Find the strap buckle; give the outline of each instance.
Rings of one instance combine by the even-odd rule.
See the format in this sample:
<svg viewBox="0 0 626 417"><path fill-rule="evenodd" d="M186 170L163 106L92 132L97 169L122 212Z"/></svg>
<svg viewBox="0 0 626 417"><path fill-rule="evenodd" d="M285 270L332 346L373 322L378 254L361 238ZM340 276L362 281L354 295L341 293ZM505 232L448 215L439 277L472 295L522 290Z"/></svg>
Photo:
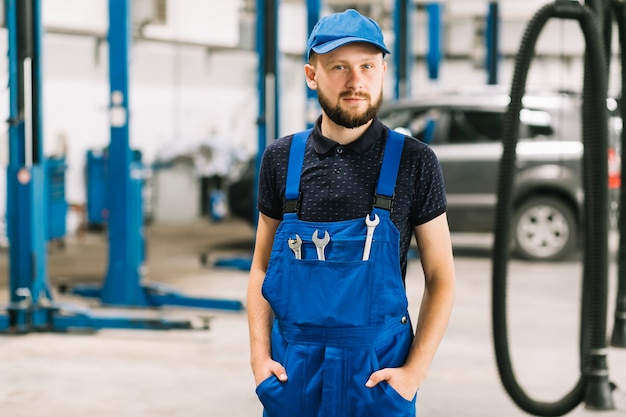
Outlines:
<svg viewBox="0 0 626 417"><path fill-rule="evenodd" d="M373 207L387 210L391 212L393 212L393 204L395 195L390 197L378 194L375 194L374 197Z"/></svg>
<svg viewBox="0 0 626 417"><path fill-rule="evenodd" d="M300 192L297 200L285 200L283 207L283 214L288 213L294 213L299 214L300 210L301 203L302 197Z"/></svg>

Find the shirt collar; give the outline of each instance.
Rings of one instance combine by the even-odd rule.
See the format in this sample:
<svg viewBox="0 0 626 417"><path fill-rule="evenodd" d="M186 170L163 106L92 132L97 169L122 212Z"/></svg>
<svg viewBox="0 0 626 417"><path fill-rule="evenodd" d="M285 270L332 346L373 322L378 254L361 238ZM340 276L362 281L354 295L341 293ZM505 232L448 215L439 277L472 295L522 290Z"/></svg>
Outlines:
<svg viewBox="0 0 626 417"><path fill-rule="evenodd" d="M362 136L343 147L360 154L366 153L376 142L382 135L385 128L381 121L376 116L372 123ZM322 115L317 120L314 127L312 135L313 145L316 152L321 155L328 153L331 150L339 145L338 143L322 135L321 128Z"/></svg>

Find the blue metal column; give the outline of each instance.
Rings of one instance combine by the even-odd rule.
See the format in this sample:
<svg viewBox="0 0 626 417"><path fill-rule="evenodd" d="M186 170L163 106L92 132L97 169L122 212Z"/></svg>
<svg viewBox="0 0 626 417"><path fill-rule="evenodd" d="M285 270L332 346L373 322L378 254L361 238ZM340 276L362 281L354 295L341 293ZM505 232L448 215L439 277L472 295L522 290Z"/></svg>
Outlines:
<svg viewBox="0 0 626 417"><path fill-rule="evenodd" d="M8 35L9 126L9 157L7 173L7 236L10 242L9 253L9 299L12 306L16 306L24 297L16 295L20 288L28 288L30 279L32 275L32 264L27 262L30 258L30 217L27 211L28 201L20 190L20 184L17 180L17 174L24 164L24 123L20 115L21 111L20 104L23 100L19 99L18 63L17 8L17 0L5 0L5 16ZM10 324L16 326L21 330L25 330L27 320L24 312L10 310L10 316L2 316L2 329L8 328Z"/></svg>
<svg viewBox="0 0 626 417"><path fill-rule="evenodd" d="M258 138L259 154L263 152L268 143L278 137L279 123L279 84L278 61L278 18L278 0L257 0L257 54L259 58L258 66L259 70L258 80L259 102L259 134Z"/></svg>
<svg viewBox="0 0 626 417"><path fill-rule="evenodd" d="M442 11L443 5L440 3L430 3L427 5L428 25L428 42L427 61L429 78L435 80L439 78L439 73L442 51L442 33L443 29L442 20Z"/></svg>
<svg viewBox="0 0 626 417"><path fill-rule="evenodd" d="M243 310L243 305L240 300L212 299L186 296L166 285L154 283L142 285L140 270L143 259L144 238L143 234L142 181L138 166L132 163L132 155L129 143L129 78L131 35L131 0L109 0L109 34L110 120L111 129L106 182L108 200L109 264L106 278L101 289L91 285L76 286L71 292L88 297L99 297L103 304L140 307L159 307L165 305L173 305L185 307L234 310Z"/></svg>
<svg viewBox="0 0 626 417"><path fill-rule="evenodd" d="M9 280L10 302L8 319L0 319L0 330L11 326L14 331L25 332L34 327L46 327L48 322L48 311L43 306L50 297L47 273L46 242L47 201L45 197L45 162L43 156L41 118L41 7L40 0L29 0L25 1L5 0L9 53L9 162L7 172L7 211L9 248Z"/></svg>
<svg viewBox="0 0 626 417"><path fill-rule="evenodd" d="M109 199L108 235L109 239L109 266L105 282L102 288L101 299L104 304L131 305L146 305L145 293L139 284L140 276L141 258L136 256L141 245L141 224L137 225L133 218L133 212L129 209L136 203L132 201L138 197L133 191L131 180L131 153L129 143L129 71L130 63L129 54L131 38L131 0L109 0L109 29L108 33L109 51L110 103L110 113L111 135L109 149L107 186Z"/></svg>
<svg viewBox="0 0 626 417"><path fill-rule="evenodd" d="M258 199L258 176L263 153L268 144L268 141L276 138L277 128L279 124L278 111L278 91L277 52L278 48L277 33L278 0L257 0L256 46L258 61L258 72L257 81L259 98L258 105L258 146L255 164L254 201L255 225L258 218L258 213L256 209L256 203Z"/></svg>
<svg viewBox="0 0 626 417"><path fill-rule="evenodd" d="M411 78L413 62L412 43L412 26L411 21L414 9L414 5L412 0L396 0L394 11L394 30L395 34L394 51L395 84L394 93L394 99L408 98L411 94Z"/></svg>
<svg viewBox="0 0 626 417"><path fill-rule="evenodd" d="M487 83L491 85L498 84L499 43L499 6L497 1L491 1L488 7L488 11L485 35L486 43L486 65L488 73L488 78Z"/></svg>
<svg viewBox="0 0 626 417"><path fill-rule="evenodd" d="M307 129L312 128L319 114L319 106L317 98L317 91L311 89L306 86L307 97L306 108L306 125ZM322 0L307 0L307 36L311 33L315 25L320 20L320 13L322 5ZM306 51L304 58L306 61Z"/></svg>

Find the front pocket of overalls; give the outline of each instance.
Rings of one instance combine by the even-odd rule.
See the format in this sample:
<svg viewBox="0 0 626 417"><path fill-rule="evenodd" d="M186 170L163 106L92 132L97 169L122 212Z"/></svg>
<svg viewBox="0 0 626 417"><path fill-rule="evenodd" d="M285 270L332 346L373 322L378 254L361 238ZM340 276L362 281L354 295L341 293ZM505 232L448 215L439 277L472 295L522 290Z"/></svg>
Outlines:
<svg viewBox="0 0 626 417"><path fill-rule="evenodd" d="M261 382L256 389L256 393L264 408L265 414L269 417L290 417L297 415L294 409L293 404L289 405L289 398L290 398L287 385L290 381L284 382L279 381L277 377L272 375Z"/></svg>
<svg viewBox="0 0 626 417"><path fill-rule="evenodd" d="M288 377L288 381L282 382L273 375L260 383L256 389L256 393L264 407L267 417L317 417L321 396L322 375L319 371L323 358L324 347L293 344L289 344L286 349L283 361Z"/></svg>
<svg viewBox="0 0 626 417"><path fill-rule="evenodd" d="M397 414L388 414L391 416L403 417L412 415L412 413L415 407L415 395L413 400L408 400L397 392L388 382L384 381L378 384L383 391L383 395L386 399L382 399L381 402L389 401L389 402L384 409L388 409L391 411L397 412Z"/></svg>
<svg viewBox="0 0 626 417"><path fill-rule="evenodd" d="M408 400L401 396L388 382L384 381L371 388L365 387L365 383L372 373L383 368L380 366L378 358L374 350L368 350L361 353L369 358L363 360L367 363L362 363L362 368L357 371L354 378L356 383L354 396L359 399L355 402L353 411L351 415L362 417L411 417L416 415L415 402L415 396L412 400ZM358 360L355 365L360 363Z"/></svg>
<svg viewBox="0 0 626 417"><path fill-rule="evenodd" d="M331 327L345 327L369 325L371 291L372 287L372 262L339 262L312 260L298 260L292 259L289 265L290 269L287 278L289 280L288 321L298 324Z"/></svg>
<svg viewBox="0 0 626 417"><path fill-rule="evenodd" d="M290 417L298 415L301 409L299 390L298 383L299 378L297 373L292 373L291 365L292 359L290 358L292 347L288 345L285 350L283 358L274 357L286 368L288 376L288 380L284 382L280 381L275 375L268 377L259 384L256 389L256 394L263 405L267 417Z"/></svg>

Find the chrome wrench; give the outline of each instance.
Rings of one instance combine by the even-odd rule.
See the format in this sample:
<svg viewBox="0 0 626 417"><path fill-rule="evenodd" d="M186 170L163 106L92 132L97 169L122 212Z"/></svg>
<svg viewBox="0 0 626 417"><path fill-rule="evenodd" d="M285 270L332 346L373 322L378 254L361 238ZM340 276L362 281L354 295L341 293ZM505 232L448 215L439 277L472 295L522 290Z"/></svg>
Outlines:
<svg viewBox="0 0 626 417"><path fill-rule="evenodd" d="M297 234L293 237L288 238L288 245L290 249L294 252L295 258L299 260L302 259L302 254L301 249L302 241L299 235L298 236Z"/></svg>
<svg viewBox="0 0 626 417"><path fill-rule="evenodd" d="M329 231L325 231L324 237L320 239L319 237L319 231L316 229L312 236L313 243L315 244L317 250L317 254L318 260L325 261L325 255L324 251L326 247L330 240L330 236L328 232Z"/></svg>
<svg viewBox="0 0 626 417"><path fill-rule="evenodd" d="M372 220L369 214L365 217L365 222L367 227L367 231L364 249L363 251L362 260L365 261L369 260L373 238L374 232L377 225L379 224L380 220L376 213L374 215L374 219Z"/></svg>

